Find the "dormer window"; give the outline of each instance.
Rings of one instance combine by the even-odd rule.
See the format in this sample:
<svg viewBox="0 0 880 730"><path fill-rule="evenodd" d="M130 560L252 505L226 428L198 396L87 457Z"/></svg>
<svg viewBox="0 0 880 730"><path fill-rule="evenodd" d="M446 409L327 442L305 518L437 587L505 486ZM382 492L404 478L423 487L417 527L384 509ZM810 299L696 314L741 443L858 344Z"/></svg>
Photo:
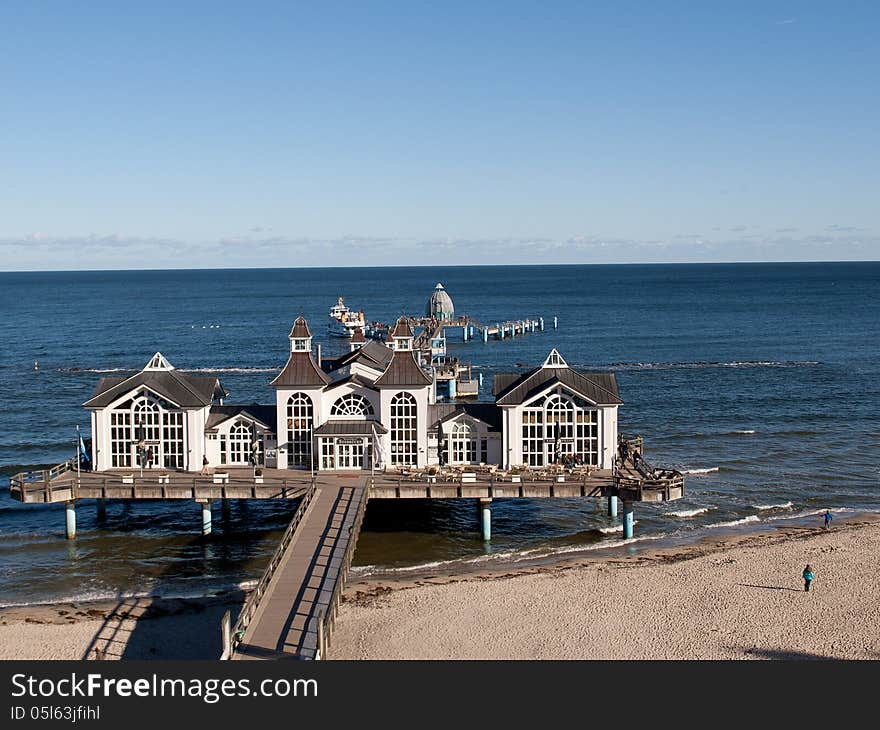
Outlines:
<svg viewBox="0 0 880 730"><path fill-rule="evenodd" d="M291 338L291 352L309 352L311 348L310 347L310 338Z"/></svg>
<svg viewBox="0 0 880 730"><path fill-rule="evenodd" d="M394 349L400 351L412 350L412 338L396 337L394 340Z"/></svg>

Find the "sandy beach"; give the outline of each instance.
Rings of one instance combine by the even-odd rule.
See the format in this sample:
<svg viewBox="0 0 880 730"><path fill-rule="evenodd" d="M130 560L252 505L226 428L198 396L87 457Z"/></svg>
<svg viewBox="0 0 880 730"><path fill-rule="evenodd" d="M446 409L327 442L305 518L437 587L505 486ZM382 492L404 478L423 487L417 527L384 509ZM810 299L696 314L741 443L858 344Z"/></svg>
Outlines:
<svg viewBox="0 0 880 730"><path fill-rule="evenodd" d="M806 526L764 535L732 536L683 548L586 564L568 563L515 575L472 575L462 579L440 577L396 590L380 584L350 587L354 600L343 605L331 648L331 659L669 659L823 658L880 659L880 580L876 577L880 556L880 523L865 517L826 531ZM800 573L809 561L817 575L810 593L804 592Z"/></svg>
<svg viewBox="0 0 880 730"><path fill-rule="evenodd" d="M573 561L512 572L422 576L411 580L352 582L348 587L331 646L331 659L669 659L880 658L880 584L875 573L880 562L880 522L870 517L836 521L833 531L800 526L765 534L733 534L692 545L603 560ZM96 648L109 659L173 658L216 659L220 651L219 621L225 610L241 607L242 595L204 599L131 599L122 601L0 609L0 659L96 659ZM804 593L800 574L807 561L817 574L811 593Z"/></svg>

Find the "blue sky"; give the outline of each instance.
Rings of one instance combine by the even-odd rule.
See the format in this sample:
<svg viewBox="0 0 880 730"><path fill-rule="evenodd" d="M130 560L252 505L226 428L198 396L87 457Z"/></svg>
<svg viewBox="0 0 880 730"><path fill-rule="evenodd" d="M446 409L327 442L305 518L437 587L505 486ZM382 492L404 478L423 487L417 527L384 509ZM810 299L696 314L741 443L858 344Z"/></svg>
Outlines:
<svg viewBox="0 0 880 730"><path fill-rule="evenodd" d="M844 260L880 259L879 47L880 5L874 2L540 2L176 3L45 2L21 0L0 5L0 270L463 263Z"/></svg>

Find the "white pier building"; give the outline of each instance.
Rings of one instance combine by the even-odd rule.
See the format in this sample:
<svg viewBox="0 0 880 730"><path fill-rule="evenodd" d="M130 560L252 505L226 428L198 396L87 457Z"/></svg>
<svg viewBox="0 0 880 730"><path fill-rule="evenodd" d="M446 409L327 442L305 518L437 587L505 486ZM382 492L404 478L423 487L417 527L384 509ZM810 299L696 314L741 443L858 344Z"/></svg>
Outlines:
<svg viewBox="0 0 880 730"><path fill-rule="evenodd" d="M329 470L392 470L398 467L424 467L434 464L495 464L502 468L547 466L574 456L580 464L611 470L618 442L617 410L621 402L614 374L572 370L555 348L541 365L527 372L495 375L492 403L437 403L433 372L421 366L413 349L413 331L404 317L390 331L387 344L369 340L357 331L345 356L322 360L314 351L311 332L305 318L297 318L290 332L288 361L271 384L275 391L275 404L232 405L224 402L227 394L217 377L180 372L157 352L143 370L132 375L101 378L92 398L83 405L91 412L93 463L96 471L143 468L197 472L206 467L257 465L282 469ZM440 286L429 304L435 317L452 317L451 301Z"/></svg>

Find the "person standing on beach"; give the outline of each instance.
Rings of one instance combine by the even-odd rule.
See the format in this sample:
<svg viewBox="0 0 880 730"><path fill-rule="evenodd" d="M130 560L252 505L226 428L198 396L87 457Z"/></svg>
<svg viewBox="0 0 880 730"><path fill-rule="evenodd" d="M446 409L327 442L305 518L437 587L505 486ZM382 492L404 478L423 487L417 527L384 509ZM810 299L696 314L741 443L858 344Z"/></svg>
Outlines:
<svg viewBox="0 0 880 730"><path fill-rule="evenodd" d="M826 510L824 517L824 526L826 530L830 528L831 522L833 517L829 510Z"/></svg>
<svg viewBox="0 0 880 730"><path fill-rule="evenodd" d="M804 581L804 591L809 592L811 583L814 578L814 574L810 564L807 564L802 574Z"/></svg>

